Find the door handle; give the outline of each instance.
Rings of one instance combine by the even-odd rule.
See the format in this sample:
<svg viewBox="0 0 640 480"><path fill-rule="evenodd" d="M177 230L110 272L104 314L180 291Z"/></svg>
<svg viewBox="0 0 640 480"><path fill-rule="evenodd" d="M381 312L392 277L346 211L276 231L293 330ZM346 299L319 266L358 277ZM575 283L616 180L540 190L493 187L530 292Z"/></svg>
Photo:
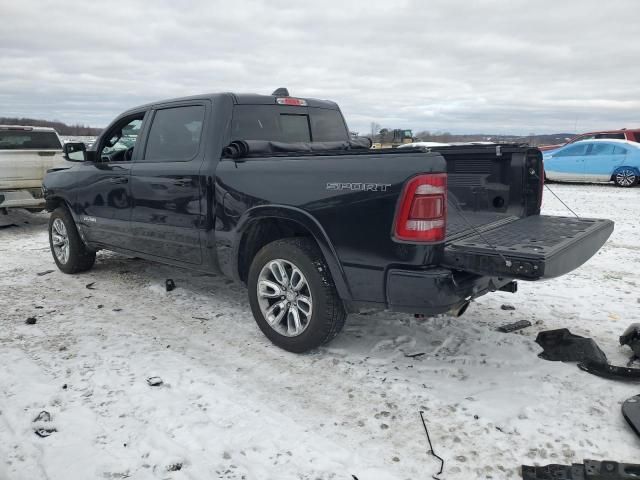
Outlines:
<svg viewBox="0 0 640 480"><path fill-rule="evenodd" d="M128 183L128 177L111 177L109 180L110 183L119 184L124 184Z"/></svg>
<svg viewBox="0 0 640 480"><path fill-rule="evenodd" d="M181 187L186 187L191 186L193 185L193 181L190 179L178 179L173 182L173 185Z"/></svg>

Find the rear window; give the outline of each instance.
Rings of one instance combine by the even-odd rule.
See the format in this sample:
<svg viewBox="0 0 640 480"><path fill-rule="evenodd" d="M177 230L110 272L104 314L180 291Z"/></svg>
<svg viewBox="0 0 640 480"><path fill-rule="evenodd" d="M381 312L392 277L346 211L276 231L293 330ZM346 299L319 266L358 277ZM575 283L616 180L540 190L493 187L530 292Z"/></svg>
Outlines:
<svg viewBox="0 0 640 480"><path fill-rule="evenodd" d="M32 131L16 130L10 131L4 130L0 130L0 149L32 149L36 150L51 149L61 149L62 147L58 137L55 132L41 131Z"/></svg>
<svg viewBox="0 0 640 480"><path fill-rule="evenodd" d="M346 126L339 111L335 110L311 107L306 108L296 107L285 108L273 105L237 105L234 110L232 125L232 140L260 140L277 141L290 143L316 141L344 141L349 139Z"/></svg>
<svg viewBox="0 0 640 480"><path fill-rule="evenodd" d="M600 134L596 134L594 138L599 139L625 139L625 134L623 133L602 133Z"/></svg>

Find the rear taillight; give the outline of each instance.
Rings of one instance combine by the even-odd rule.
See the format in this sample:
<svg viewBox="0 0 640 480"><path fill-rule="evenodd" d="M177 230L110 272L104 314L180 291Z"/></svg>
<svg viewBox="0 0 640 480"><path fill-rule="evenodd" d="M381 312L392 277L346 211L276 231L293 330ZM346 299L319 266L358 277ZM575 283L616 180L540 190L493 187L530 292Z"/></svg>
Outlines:
<svg viewBox="0 0 640 480"><path fill-rule="evenodd" d="M545 177L544 164L541 160L540 164L539 179L539 191L537 207L539 212L541 208L543 198Z"/></svg>
<svg viewBox="0 0 640 480"><path fill-rule="evenodd" d="M405 185L400 200L394 224L394 237L399 240L415 242L440 242L445 239L446 227L447 181L447 175L443 173L437 174L422 174L413 178Z"/></svg>

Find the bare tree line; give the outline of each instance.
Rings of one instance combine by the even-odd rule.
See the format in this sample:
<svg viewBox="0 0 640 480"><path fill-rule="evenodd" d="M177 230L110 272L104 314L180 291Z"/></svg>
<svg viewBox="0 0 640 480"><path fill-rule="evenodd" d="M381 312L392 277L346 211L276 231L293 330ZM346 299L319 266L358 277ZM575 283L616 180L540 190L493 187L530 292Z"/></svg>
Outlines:
<svg viewBox="0 0 640 480"><path fill-rule="evenodd" d="M52 121L28 118L8 117L0 117L0 125L20 125L46 127L54 128L60 135L81 136L96 136L103 130L100 128L96 128L80 124L68 125L60 121Z"/></svg>

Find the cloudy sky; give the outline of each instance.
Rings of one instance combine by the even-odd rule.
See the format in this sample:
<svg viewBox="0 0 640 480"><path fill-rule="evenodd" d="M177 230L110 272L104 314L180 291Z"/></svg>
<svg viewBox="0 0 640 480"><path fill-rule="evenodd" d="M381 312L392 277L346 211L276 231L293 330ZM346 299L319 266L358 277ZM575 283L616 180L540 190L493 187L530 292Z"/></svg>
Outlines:
<svg viewBox="0 0 640 480"><path fill-rule="evenodd" d="M540 133L582 131L605 128L640 127L640 10L635 0L592 1L502 0L383 0L352 1L348 0L122 1L0 1L0 116L27 116L104 126L118 113L137 104L163 98L218 91L269 93L278 86L287 86L293 95L327 98L338 101L352 130L368 133L372 120L386 127L464 133Z"/></svg>

